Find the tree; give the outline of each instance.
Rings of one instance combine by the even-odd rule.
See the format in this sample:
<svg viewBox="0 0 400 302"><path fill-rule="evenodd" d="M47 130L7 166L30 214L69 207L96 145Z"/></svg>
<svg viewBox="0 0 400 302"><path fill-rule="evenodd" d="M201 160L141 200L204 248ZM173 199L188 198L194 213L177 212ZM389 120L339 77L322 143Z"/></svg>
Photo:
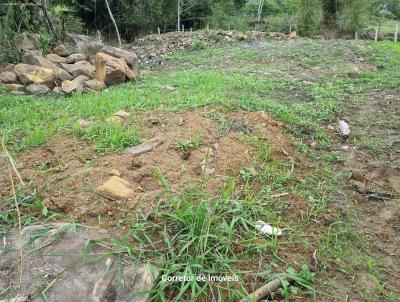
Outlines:
<svg viewBox="0 0 400 302"><path fill-rule="evenodd" d="M368 9L366 0L339 0L339 10L337 18L337 24L339 29L345 32L353 33L365 27L368 15Z"/></svg>
<svg viewBox="0 0 400 302"><path fill-rule="evenodd" d="M320 29L322 18L322 4L321 0L299 0L298 6L297 17L297 29L299 34L303 36L310 36Z"/></svg>
<svg viewBox="0 0 400 302"><path fill-rule="evenodd" d="M117 36L119 47L121 47L121 39L118 27L113 15L110 8L109 3L108 5L108 0L105 0L105 1L110 18L112 21L114 25Z"/></svg>

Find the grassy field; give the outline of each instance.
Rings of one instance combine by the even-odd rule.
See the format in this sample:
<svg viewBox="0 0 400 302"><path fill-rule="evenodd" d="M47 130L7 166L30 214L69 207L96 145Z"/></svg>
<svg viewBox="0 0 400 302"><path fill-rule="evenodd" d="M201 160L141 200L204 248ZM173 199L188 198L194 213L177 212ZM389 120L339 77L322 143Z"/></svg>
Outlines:
<svg viewBox="0 0 400 302"><path fill-rule="evenodd" d="M154 301L205 301L236 301L251 289L285 273L296 281L283 287L282 295L286 301L347 301L346 293L357 301L399 301L398 281L389 278L393 268L382 262L381 252L376 250L363 223L370 214L353 202L354 194L347 182L352 170L347 169L347 154L338 146L342 144L364 151L367 157L382 164L398 167L399 159L396 149L399 130L400 45L389 42L374 43L338 40L319 41L299 39L287 42L270 42L257 46L229 45L219 48L207 48L170 55L163 65L143 74L137 81L110 88L98 95L48 96L42 97L12 96L0 91L0 127L4 145L16 159L62 135L71 136L94 146L99 158L137 144L148 135L138 120L133 118L122 124L107 124L106 119L119 109L139 114L156 110L163 112L202 112L208 115L211 108L223 116L237 110L264 111L286 125L285 131L295 151L300 172L294 177L290 171L291 162L271 154L270 144L257 135L244 134L240 139L256 148L254 160L262 169L255 175L248 169L241 170L216 193L211 193L203 183L178 192L171 190L169 181L160 170L154 170L153 175L165 189L152 217L133 213L117 218L114 227L125 229L118 241L110 241L115 247L111 254L124 253L137 260L165 257L163 275L196 275L200 273L234 275L240 277L238 282L199 282L195 280L183 283L159 280L152 296ZM39 195L27 200L27 193L20 190L18 195L25 225L47 220L68 219L68 215L47 209ZM1 195L0 233L4 233L17 226L15 209L10 196ZM259 218L285 228L286 236L261 236L252 226ZM339 118L349 121L352 131L349 141L343 143L333 130ZM182 141L177 144L181 150L202 145L199 141ZM78 126L79 118L97 122L88 128ZM368 201L363 205L370 209L381 206ZM386 105L372 103L378 99L388 99ZM176 91L166 92L165 85L176 86ZM220 121L221 127L233 127Z"/></svg>

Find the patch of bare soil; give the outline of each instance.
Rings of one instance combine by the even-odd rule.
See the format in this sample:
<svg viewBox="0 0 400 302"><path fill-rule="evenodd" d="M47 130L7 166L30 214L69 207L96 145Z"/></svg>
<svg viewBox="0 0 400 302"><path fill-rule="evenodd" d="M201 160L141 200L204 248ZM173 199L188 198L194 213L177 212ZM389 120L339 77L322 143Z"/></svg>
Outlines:
<svg viewBox="0 0 400 302"><path fill-rule="evenodd" d="M117 218L127 212L138 211L151 212L157 203L158 198L163 195L164 189L151 170L157 167L169 182L173 192L177 192L186 187L192 187L202 182L204 175L207 179L208 191L215 192L222 186L228 177L236 177L241 169L254 167L256 154L255 146L243 140L243 133L256 135L267 140L274 156L278 158L284 156L282 149L291 154L293 153L289 138L283 134L284 125L261 113L239 111L225 114L224 118L241 127L221 129L221 124L213 117L214 111L203 112L165 113L161 112L135 113L135 119L148 138L158 137L162 139L163 144L144 154L136 156L123 152L103 155L97 154L93 146L75 137L63 135L56 137L44 145L25 154L17 159L19 171L24 181L31 184L48 209L66 213L80 221L98 225L100 220L102 226L112 226ZM109 178L116 170L122 179L126 181L134 192L134 197L127 200L112 200L97 193L95 189ZM178 142L193 141L194 137L199 137L200 146L185 153L177 147ZM0 177L1 196L11 196L9 179L7 173L3 173ZM206 173L202 173L201 163L205 160L207 152L209 155Z"/></svg>
<svg viewBox="0 0 400 302"><path fill-rule="evenodd" d="M398 277L400 273L400 181L399 150L396 146L400 140L399 134L400 122L398 116L399 104L398 91L384 90L386 91L367 91L355 98L350 99L344 110L355 137L359 140L366 139L371 142L378 144L378 149L368 150L368 146L350 144L345 152L341 145L339 148L347 160L341 168L352 174L343 190L343 197L349 201L348 205L357 215L358 219L355 227L367 239L369 250L365 251L365 257L371 257L378 262L373 269L378 271L379 278L361 268L355 273L352 284L340 284L348 281L337 281L335 285L340 289L341 299L347 294L354 301L396 301L399 296L400 281ZM364 262L365 267L369 266Z"/></svg>

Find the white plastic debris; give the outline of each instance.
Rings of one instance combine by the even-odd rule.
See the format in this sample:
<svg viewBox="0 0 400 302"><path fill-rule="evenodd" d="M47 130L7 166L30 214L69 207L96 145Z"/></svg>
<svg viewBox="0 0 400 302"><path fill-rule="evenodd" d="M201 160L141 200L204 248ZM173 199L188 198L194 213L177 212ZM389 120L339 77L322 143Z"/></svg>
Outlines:
<svg viewBox="0 0 400 302"><path fill-rule="evenodd" d="M341 136L349 136L350 132L350 128L347 122L343 120L340 120L338 124L338 131Z"/></svg>
<svg viewBox="0 0 400 302"><path fill-rule="evenodd" d="M282 235L282 230L278 228L272 226L268 224L263 221L260 220L255 223L255 228L261 232L266 235L274 235L278 236Z"/></svg>

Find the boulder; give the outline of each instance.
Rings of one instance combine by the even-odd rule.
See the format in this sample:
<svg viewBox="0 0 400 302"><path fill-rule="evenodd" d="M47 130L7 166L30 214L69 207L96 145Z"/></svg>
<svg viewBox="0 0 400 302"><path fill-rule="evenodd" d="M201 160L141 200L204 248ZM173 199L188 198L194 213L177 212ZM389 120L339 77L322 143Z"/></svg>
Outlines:
<svg viewBox="0 0 400 302"><path fill-rule="evenodd" d="M97 192L113 199L115 199L119 200L132 198L133 196L134 191L128 187L130 187L130 184L128 182L117 176L112 176L102 185L97 187Z"/></svg>
<svg viewBox="0 0 400 302"><path fill-rule="evenodd" d="M101 51L101 50L104 45L102 42L97 39L96 38L83 35L74 34L72 33L67 33L68 37L74 41L75 47L77 53L81 53L86 55L90 58L94 58L97 52Z"/></svg>
<svg viewBox="0 0 400 302"><path fill-rule="evenodd" d="M30 297L45 285L46 301L91 302L109 301L120 302L126 301L135 302L143 302L150 301L150 293L156 285L164 260L160 258L149 261L134 261L118 252L114 255L108 246L100 242L114 238L115 234L103 229L75 223L50 223L31 225L23 228L21 236L18 232L8 232L2 235L2 249L8 251L0 256L0 288L7 288L8 292L0 293L0 301L11 301L15 302L32 301L44 301L40 296L32 299ZM20 270L24 271L21 284L17 281ZM20 264L20 245L22 245L23 256L24 262Z"/></svg>
<svg viewBox="0 0 400 302"><path fill-rule="evenodd" d="M42 55L40 51L35 50L31 50L24 52L24 53L21 60L23 62L21 63L32 65L38 65L34 63L36 63L36 59L35 58Z"/></svg>
<svg viewBox="0 0 400 302"><path fill-rule="evenodd" d="M130 80L136 78L136 73L128 67L124 59L116 58L104 53L96 53L96 79L104 82L108 85L118 84L119 83L124 82L126 78Z"/></svg>
<svg viewBox="0 0 400 302"><path fill-rule="evenodd" d="M25 92L25 86L20 84L0 84L0 87L4 87L9 90L13 92Z"/></svg>
<svg viewBox="0 0 400 302"><path fill-rule="evenodd" d="M89 78L83 75L81 75L76 78L72 80L67 80L62 82L61 89L66 93L78 92L79 93L83 92L85 85L85 83L88 79Z"/></svg>
<svg viewBox="0 0 400 302"><path fill-rule="evenodd" d="M66 45L61 44L57 46L53 49L53 51L54 53L62 57L66 57L70 55L70 53L65 46Z"/></svg>
<svg viewBox="0 0 400 302"><path fill-rule="evenodd" d="M1 73L0 74L0 82L8 84L13 83L17 83L17 75L13 72L9 71L5 71Z"/></svg>
<svg viewBox="0 0 400 302"><path fill-rule="evenodd" d="M15 72L20 82L25 85L32 84L46 85L50 88L54 87L57 79L57 75L54 70L47 68L32 65L24 64L17 64L15 67Z"/></svg>
<svg viewBox="0 0 400 302"><path fill-rule="evenodd" d="M63 69L59 67L54 63L51 62L45 58L41 56L35 55L33 55L30 53L23 56L23 63L28 64L39 66L51 69L52 70L57 74L58 79L62 81L74 79L70 73Z"/></svg>
<svg viewBox="0 0 400 302"><path fill-rule="evenodd" d="M28 93L32 95L40 95L49 93L51 91L48 87L44 85L31 84L26 87L27 94Z"/></svg>
<svg viewBox="0 0 400 302"><path fill-rule="evenodd" d="M26 32L21 35L16 37L17 38L13 41L17 51L22 52L26 51L39 49L40 43L40 37L38 34L34 34Z"/></svg>
<svg viewBox="0 0 400 302"><path fill-rule="evenodd" d="M106 87L105 83L96 79L92 79L85 82L86 87L87 87L92 90L96 91L100 91L104 89Z"/></svg>
<svg viewBox="0 0 400 302"><path fill-rule="evenodd" d="M58 86L57 86L53 88L52 92L56 94L58 94L62 92L62 89Z"/></svg>
<svg viewBox="0 0 400 302"><path fill-rule="evenodd" d="M46 59L51 62L56 64L63 63L67 63L67 58L59 56L60 55L54 54L48 54L47 56L46 54Z"/></svg>
<svg viewBox="0 0 400 302"><path fill-rule="evenodd" d="M134 52L115 47L106 45L101 49L101 53L102 52L117 58L121 58L125 60L128 66L133 69L137 74L139 67L139 63L137 55Z"/></svg>
<svg viewBox="0 0 400 302"><path fill-rule="evenodd" d="M78 54L72 54L67 57L67 63L74 63L80 61L85 61L87 60L87 56L85 54L81 54L77 53Z"/></svg>
<svg viewBox="0 0 400 302"><path fill-rule="evenodd" d="M93 65L86 61L80 61L73 64L65 64L61 63L62 68L63 68L73 75L73 76L77 76L84 75L90 78L93 78L95 74L95 68Z"/></svg>

